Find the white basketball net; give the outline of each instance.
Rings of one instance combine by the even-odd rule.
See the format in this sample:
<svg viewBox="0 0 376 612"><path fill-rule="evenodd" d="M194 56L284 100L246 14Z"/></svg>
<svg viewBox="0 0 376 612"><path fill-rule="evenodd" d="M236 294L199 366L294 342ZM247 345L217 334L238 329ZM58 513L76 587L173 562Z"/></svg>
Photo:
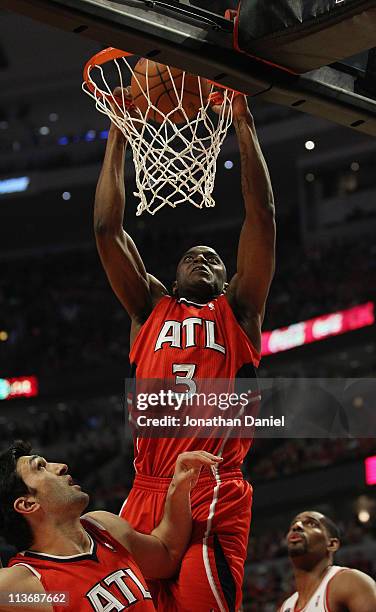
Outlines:
<svg viewBox="0 0 376 612"><path fill-rule="evenodd" d="M190 119L187 115L182 103L183 99L185 72L178 90L168 67L168 72L178 103L176 107L165 115L151 103L148 90L143 94L147 101L147 108L143 113L139 108L131 107L122 92L122 99L114 97L107 73L110 64L115 65L118 74L119 84L122 89L128 87L132 74L142 90L137 77L126 57L120 57L102 65L90 64L83 90L95 100L96 108L102 113L106 114L117 127L122 131L132 148L135 169L137 190L134 194L140 200L136 214L140 215L146 210L152 215L166 205L175 208L178 204L189 203L198 208L211 207L216 204L212 196L214 185L217 159L222 144L232 120L232 102L235 92L227 89L219 89L212 84L209 97L204 96L201 85L201 80L197 76L200 96L200 108L198 114ZM171 119L177 110L184 118L184 122L175 125ZM154 123L146 118L158 111L161 123ZM213 112L210 108L214 101L221 106L218 114Z"/></svg>

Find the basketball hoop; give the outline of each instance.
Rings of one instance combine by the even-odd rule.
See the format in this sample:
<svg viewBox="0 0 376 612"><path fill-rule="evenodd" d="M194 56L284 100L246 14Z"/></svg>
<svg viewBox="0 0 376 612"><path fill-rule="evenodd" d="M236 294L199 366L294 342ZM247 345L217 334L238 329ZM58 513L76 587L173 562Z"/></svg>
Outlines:
<svg viewBox="0 0 376 612"><path fill-rule="evenodd" d="M137 190L134 194L140 201L135 214L139 215L146 210L152 215L166 205L173 207L187 202L198 208L214 206L213 192L218 154L232 120L232 102L236 92L219 86L200 77L196 77L199 100L198 112L192 116L187 113L184 103L184 81L193 76L183 71L180 85L176 85L171 68L166 66L177 105L164 114L150 99L148 80L148 59L146 66L146 88L142 89L137 72L128 60L133 54L109 47L92 57L84 68L83 90L95 100L96 108L102 113L106 114L122 132L131 146L135 168ZM129 102L123 91L132 82L136 82L144 97L142 110ZM114 73L117 85L121 87L122 96L113 96L114 84L110 80ZM158 122L149 120L158 115ZM218 107L216 113L211 109L214 105ZM178 115L179 123L174 122Z"/></svg>

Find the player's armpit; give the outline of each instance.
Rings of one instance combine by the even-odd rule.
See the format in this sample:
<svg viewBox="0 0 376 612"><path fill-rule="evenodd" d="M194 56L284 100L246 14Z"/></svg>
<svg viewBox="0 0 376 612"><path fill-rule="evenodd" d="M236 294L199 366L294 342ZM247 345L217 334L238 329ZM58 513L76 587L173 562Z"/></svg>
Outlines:
<svg viewBox="0 0 376 612"><path fill-rule="evenodd" d="M180 559L175 559L170 556L169 551L161 539L152 534L150 535L143 534L135 530L131 530L127 536L127 548L136 562L145 578L150 579L166 579L175 575L178 569L180 563Z"/></svg>
<svg viewBox="0 0 376 612"><path fill-rule="evenodd" d="M86 519L92 519L101 525L118 541L129 551L145 577L150 579L165 578L171 577L176 571L178 564L174 559L172 559L167 548L161 540L157 536L143 534L134 530L128 522L114 514L103 511L94 511L86 514L81 518Z"/></svg>
<svg viewBox="0 0 376 612"><path fill-rule="evenodd" d="M342 607L350 612L374 612L376 609L376 586L374 580L362 572L351 569L342 571L336 576L332 580L329 587L329 608L334 610Z"/></svg>
<svg viewBox="0 0 376 612"><path fill-rule="evenodd" d="M38 578L31 573L31 571L24 566L13 566L15 567L0 569L0 612L13 612L17 609L17 612L53 612L52 606L47 603L45 604L41 603L30 605L19 603L16 604L17 599L22 602L22 596L34 594L44 596L46 593L42 584ZM9 598L9 605L5 602Z"/></svg>
<svg viewBox="0 0 376 612"><path fill-rule="evenodd" d="M162 297L168 295L167 288L155 277L149 273L147 275L152 302L153 307L159 302Z"/></svg>

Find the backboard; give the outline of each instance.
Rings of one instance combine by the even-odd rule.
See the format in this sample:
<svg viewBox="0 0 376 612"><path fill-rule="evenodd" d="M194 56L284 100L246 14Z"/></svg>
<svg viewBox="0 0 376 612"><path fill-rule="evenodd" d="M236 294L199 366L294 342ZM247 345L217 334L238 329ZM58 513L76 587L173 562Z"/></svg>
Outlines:
<svg viewBox="0 0 376 612"><path fill-rule="evenodd" d="M237 51L233 47L233 23L224 17L225 8L235 8L237 0L191 0L118 0L0 0L0 6L73 33L91 38L106 46L116 47L138 55L155 59L159 62L182 68L252 96L293 108L346 126L371 135L376 135L376 84L374 51L364 56L362 64L350 61L338 63L298 76Z"/></svg>

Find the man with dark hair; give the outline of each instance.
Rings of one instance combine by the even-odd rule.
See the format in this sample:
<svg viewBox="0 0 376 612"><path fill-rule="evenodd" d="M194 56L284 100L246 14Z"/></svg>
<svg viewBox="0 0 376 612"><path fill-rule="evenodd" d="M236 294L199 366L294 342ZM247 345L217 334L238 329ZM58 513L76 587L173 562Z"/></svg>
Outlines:
<svg viewBox="0 0 376 612"><path fill-rule="evenodd" d="M139 382L154 379L171 381L181 393L195 393L198 381L227 380L232 393L236 378L254 379L261 355L261 331L266 301L274 271L275 251L274 199L269 173L258 139L253 118L244 95L236 95L233 104L233 121L240 151L242 192L244 203L244 218L237 251L237 271L228 284L224 262L214 249L206 245L193 246L183 254L178 264L172 296L163 284L147 271L135 243L123 227L125 206L124 165L127 142L123 134L112 122L95 199L94 226L98 250L111 286L131 318L130 359L133 374ZM191 501L194 521L191 544L183 560L178 580L161 586L158 605L163 612L170 610L191 610L192 600L199 611L233 612L241 606L243 576L251 517L252 489L243 478L240 468L252 440L231 435L231 429L200 438L199 428L188 436L178 432L175 440L160 434L135 438L135 483L120 514L136 528L143 530L153 528L151 520L158 520L163 505L166 488L162 488L161 481L168 483L177 453L201 447L223 457L223 464L215 474L216 479L197 490ZM141 515L138 511L139 499L145 499L145 487L149 492L149 501L156 509L154 517ZM124 90L125 97L132 102L129 91ZM231 193L224 205L231 206ZM122 96L119 88L113 94Z"/></svg>
<svg viewBox="0 0 376 612"><path fill-rule="evenodd" d="M89 497L71 477L66 464L48 462L41 456L31 453L30 445L18 441L0 457L0 501L5 537L21 551L10 561L8 568L0 570L0 612L14 610L17 602L17 610L30 609L27 602L33 602L33 610L78 612L122 610L131 606L134 610L153 611L154 607L144 578L166 578L175 574L191 534L190 492L197 482L202 468L215 466L221 459L204 451L189 452L179 455L168 491L162 520L150 535L137 532L126 521L108 512L94 511L81 516L89 501ZM140 512L152 510L140 507ZM52 592L58 592L54 599Z"/></svg>
<svg viewBox="0 0 376 612"><path fill-rule="evenodd" d="M297 591L282 604L279 612L294 612L298 610L306 612L376 612L376 590L375 583L369 576L357 570L333 565L334 554L340 548L340 531L331 519L316 511L305 511L296 516L291 523L287 537L288 553L293 566Z"/></svg>
<svg viewBox="0 0 376 612"><path fill-rule="evenodd" d="M0 456L0 514L1 528L7 539L18 550L22 550L28 548L32 543L32 532L29 524L22 515L14 510L13 501L19 497L28 493L28 488L16 470L17 461L22 456L26 456L30 454L32 447L30 443L21 441L16 441L11 447Z"/></svg>

